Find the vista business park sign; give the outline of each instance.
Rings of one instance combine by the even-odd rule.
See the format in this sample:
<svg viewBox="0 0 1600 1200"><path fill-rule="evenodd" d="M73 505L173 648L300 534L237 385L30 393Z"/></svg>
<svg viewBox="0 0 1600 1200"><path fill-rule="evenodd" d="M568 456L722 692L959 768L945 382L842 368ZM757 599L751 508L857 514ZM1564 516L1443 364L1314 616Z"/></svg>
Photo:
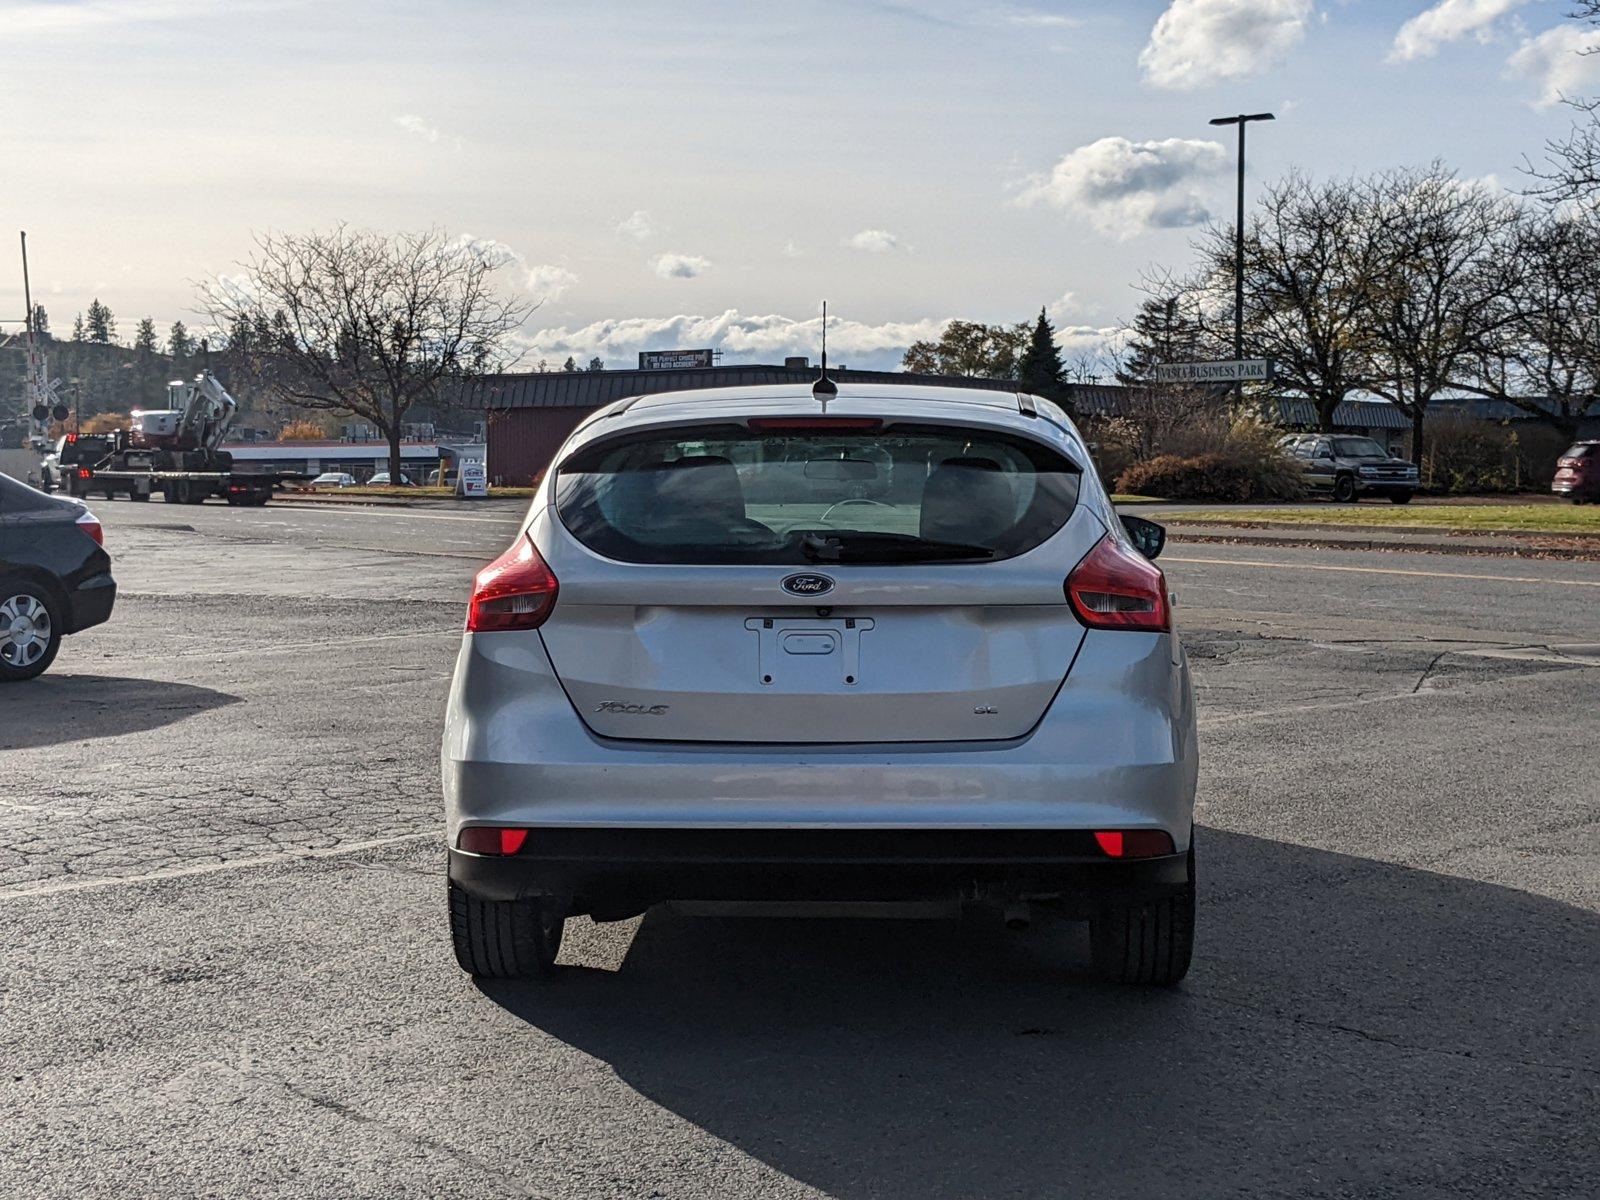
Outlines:
<svg viewBox="0 0 1600 1200"><path fill-rule="evenodd" d="M1155 365L1151 373L1152 380L1163 383L1205 383L1266 382L1274 378L1274 363L1267 359L1188 363L1171 363Z"/></svg>

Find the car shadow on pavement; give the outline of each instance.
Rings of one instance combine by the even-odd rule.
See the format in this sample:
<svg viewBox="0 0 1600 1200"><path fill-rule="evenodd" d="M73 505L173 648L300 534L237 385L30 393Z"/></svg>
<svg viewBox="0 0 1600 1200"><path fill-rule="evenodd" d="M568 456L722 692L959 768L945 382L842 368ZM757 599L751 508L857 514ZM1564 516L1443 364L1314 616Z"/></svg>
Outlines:
<svg viewBox="0 0 1600 1200"><path fill-rule="evenodd" d="M240 702L239 696L195 685L136 678L83 674L48 674L0 689L0 751L115 736L158 728L197 714Z"/></svg>
<svg viewBox="0 0 1600 1200"><path fill-rule="evenodd" d="M1313 1195L1443 1194L1514 1171L1527 1194L1584 1194L1600 1173L1594 1099L1600 1082L1600 916L1509 888L1221 831L1201 830L1201 918L1195 968L1182 988L1165 992L1102 986L1089 977L1084 927L1064 921L1013 934L993 919L952 923L706 919L653 911L643 919L614 971L569 965L553 984L484 984L485 994L524 1021L606 1063L639 1094L784 1174L838 1197ZM601 961L616 927L574 922L564 960Z"/></svg>

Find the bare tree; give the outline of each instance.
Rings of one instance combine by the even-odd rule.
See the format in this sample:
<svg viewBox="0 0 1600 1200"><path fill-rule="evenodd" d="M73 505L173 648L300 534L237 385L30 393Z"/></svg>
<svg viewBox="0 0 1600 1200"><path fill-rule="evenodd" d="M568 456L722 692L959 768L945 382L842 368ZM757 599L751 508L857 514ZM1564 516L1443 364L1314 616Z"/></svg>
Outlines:
<svg viewBox="0 0 1600 1200"><path fill-rule="evenodd" d="M1422 465L1425 420L1429 404L1481 361L1483 351L1515 317L1512 299L1521 269L1512 236L1517 227L1517 207L1506 197L1481 184L1463 182L1438 162L1425 169L1387 171L1366 181L1363 190L1368 224L1379 234L1383 268L1371 291L1372 364L1366 388L1388 399L1412 419L1412 461Z"/></svg>
<svg viewBox="0 0 1600 1200"><path fill-rule="evenodd" d="M1577 114L1571 131L1564 137L1546 140L1542 164L1525 160L1524 171L1535 181L1529 192L1552 202L1592 200L1600 195L1600 99L1564 97L1563 102ZM1600 0L1575 0L1567 16L1594 26L1600 26ZM1584 55L1600 52L1600 34L1595 43L1573 53Z"/></svg>
<svg viewBox="0 0 1600 1200"><path fill-rule="evenodd" d="M1507 306L1509 315L1486 341L1474 363L1452 382L1458 390L1507 402L1528 412L1568 437L1576 437L1581 420L1600 411L1600 214L1590 207L1568 206L1559 209L1522 215L1515 243L1507 253L1520 267Z"/></svg>
<svg viewBox="0 0 1600 1200"><path fill-rule="evenodd" d="M390 236L340 225L328 233L269 233L256 238L256 254L242 266L246 276L203 286L200 305L218 328L274 329L274 335L256 351L273 392L300 408L350 413L372 423L388 440L390 481L401 480L400 447L405 417L414 405L437 399L442 388L460 375L504 367L506 341L538 305L499 293L495 276L512 261L502 249L451 237L440 229Z"/></svg>
<svg viewBox="0 0 1600 1200"><path fill-rule="evenodd" d="M1244 265L1244 340L1247 354L1276 361L1278 386L1304 395L1315 405L1322 430L1331 432L1336 407L1353 392L1366 388L1371 377L1374 345L1371 317L1373 298L1382 281L1386 248L1383 232L1374 224L1365 186L1355 179L1316 183L1296 172L1267 187L1246 230ZM1202 262L1193 290L1207 297L1208 310L1231 308L1235 234L1231 226L1211 226L1197 243ZM1225 322L1216 314L1207 324L1220 328Z"/></svg>

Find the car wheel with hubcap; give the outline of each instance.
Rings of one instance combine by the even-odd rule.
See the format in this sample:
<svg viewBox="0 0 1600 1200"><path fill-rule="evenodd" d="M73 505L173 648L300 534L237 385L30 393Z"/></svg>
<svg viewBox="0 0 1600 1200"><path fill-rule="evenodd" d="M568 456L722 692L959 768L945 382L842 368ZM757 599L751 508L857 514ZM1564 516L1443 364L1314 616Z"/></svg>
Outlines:
<svg viewBox="0 0 1600 1200"><path fill-rule="evenodd" d="M477 898L455 884L449 883L449 916L456 959L461 968L476 977L518 979L548 978L553 975L564 929L565 908L548 898L539 897L509 901L490 901Z"/></svg>
<svg viewBox="0 0 1600 1200"><path fill-rule="evenodd" d="M1334 502L1355 502L1357 498L1356 483L1353 477L1347 475L1338 477L1335 481L1332 494Z"/></svg>
<svg viewBox="0 0 1600 1200"><path fill-rule="evenodd" d="M20 578L0 577L0 682L15 682L34 678L48 668L59 649L62 625L54 600L42 585Z"/></svg>

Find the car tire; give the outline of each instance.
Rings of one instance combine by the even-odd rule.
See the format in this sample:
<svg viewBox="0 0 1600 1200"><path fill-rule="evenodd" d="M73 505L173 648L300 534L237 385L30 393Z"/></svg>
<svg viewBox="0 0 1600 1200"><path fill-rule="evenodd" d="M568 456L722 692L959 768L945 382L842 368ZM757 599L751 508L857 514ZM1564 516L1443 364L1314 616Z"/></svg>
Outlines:
<svg viewBox="0 0 1600 1200"><path fill-rule="evenodd" d="M1174 986L1186 976L1191 962L1195 924L1195 880L1193 840L1191 836L1188 883L1182 892L1156 901L1102 907L1090 919L1090 941L1094 969L1101 979L1111 983L1151 986Z"/></svg>
<svg viewBox="0 0 1600 1200"><path fill-rule="evenodd" d="M1334 502L1343 503L1353 503L1357 501L1356 483L1353 477L1346 475L1336 477L1333 487L1332 496Z"/></svg>
<svg viewBox="0 0 1600 1200"><path fill-rule="evenodd" d="M1389 497L1392 503L1399 505L1411 503L1414 493L1406 491L1404 492L1392 492Z"/></svg>
<svg viewBox="0 0 1600 1200"><path fill-rule="evenodd" d="M481 900L451 882L449 886L449 917L456 960L462 969L477 978L527 979L547 978L555 974L555 960L560 948L565 918L549 900L538 898L509 901Z"/></svg>
<svg viewBox="0 0 1600 1200"><path fill-rule="evenodd" d="M25 681L41 674L51 665L60 647L64 623L58 602L48 588L38 582L17 576L0 576L0 683ZM24 639L11 631L14 624L30 617L34 627L31 635ZM40 642L41 613L44 637Z"/></svg>

